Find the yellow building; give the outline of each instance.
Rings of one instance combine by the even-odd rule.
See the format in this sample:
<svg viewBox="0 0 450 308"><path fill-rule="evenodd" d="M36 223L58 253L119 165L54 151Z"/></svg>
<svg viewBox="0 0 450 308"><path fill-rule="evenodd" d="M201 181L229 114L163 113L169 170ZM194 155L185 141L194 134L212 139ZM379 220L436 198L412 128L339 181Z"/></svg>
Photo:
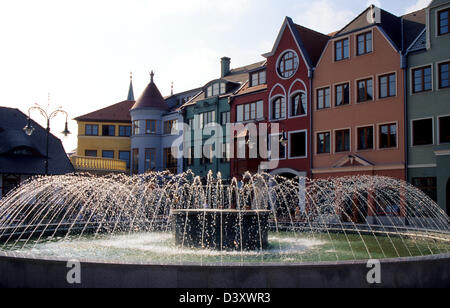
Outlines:
<svg viewBox="0 0 450 308"><path fill-rule="evenodd" d="M75 118L78 124L78 143L76 155L71 158L72 163L77 171L88 171L97 173L120 172L126 172L130 169L131 147L131 129L132 125L129 111L135 103L132 85L130 82L130 90L127 100L82 116Z"/></svg>

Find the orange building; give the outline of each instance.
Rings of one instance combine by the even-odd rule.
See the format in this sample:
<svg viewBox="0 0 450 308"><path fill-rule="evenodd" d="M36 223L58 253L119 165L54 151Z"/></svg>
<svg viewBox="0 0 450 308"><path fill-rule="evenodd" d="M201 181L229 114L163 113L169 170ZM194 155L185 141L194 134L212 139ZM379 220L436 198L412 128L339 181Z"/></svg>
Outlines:
<svg viewBox="0 0 450 308"><path fill-rule="evenodd" d="M379 175L405 179L405 128L404 80L402 54L401 18L372 6L331 38L321 57L315 71L313 82L313 148L313 167L312 174L314 178L339 177L351 175Z"/></svg>

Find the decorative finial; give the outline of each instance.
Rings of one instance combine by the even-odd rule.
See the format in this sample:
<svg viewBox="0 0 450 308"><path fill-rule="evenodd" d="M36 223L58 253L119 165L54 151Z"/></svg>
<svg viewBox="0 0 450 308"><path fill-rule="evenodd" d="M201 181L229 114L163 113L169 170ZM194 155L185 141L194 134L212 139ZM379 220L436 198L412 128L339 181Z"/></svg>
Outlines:
<svg viewBox="0 0 450 308"><path fill-rule="evenodd" d="M175 94L174 93L173 88L174 90L174 84L172 80L171 85L171 95Z"/></svg>
<svg viewBox="0 0 450 308"><path fill-rule="evenodd" d="M153 69L150 74L151 80L151 82L153 82L154 74Z"/></svg>
<svg viewBox="0 0 450 308"><path fill-rule="evenodd" d="M132 77L132 72L130 72L130 79L132 82L133 75Z"/></svg>

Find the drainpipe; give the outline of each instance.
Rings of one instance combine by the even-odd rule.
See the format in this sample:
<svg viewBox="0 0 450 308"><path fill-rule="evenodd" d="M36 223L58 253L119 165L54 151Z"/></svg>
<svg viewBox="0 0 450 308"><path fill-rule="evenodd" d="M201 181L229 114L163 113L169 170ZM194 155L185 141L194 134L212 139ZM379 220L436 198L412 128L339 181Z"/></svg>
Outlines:
<svg viewBox="0 0 450 308"><path fill-rule="evenodd" d="M314 137L313 130L313 82L314 68L310 68L308 71L309 85L310 86L309 93L310 93L309 98L309 115L310 119L309 138L309 147L310 169L310 173L309 177L312 178L313 162L313 152L314 154L313 147L313 143L312 141Z"/></svg>
<svg viewBox="0 0 450 308"><path fill-rule="evenodd" d="M405 150L404 154L405 166L405 179L408 183L408 167L409 163L408 161L409 157L408 153L409 149L408 140L409 131L408 114L408 94L407 90L408 58L408 52L405 48L404 43L404 21L405 20L401 19L401 38L402 42L401 51L401 67L403 71L403 80L404 102L404 120L405 126L404 124L405 130L404 135Z"/></svg>

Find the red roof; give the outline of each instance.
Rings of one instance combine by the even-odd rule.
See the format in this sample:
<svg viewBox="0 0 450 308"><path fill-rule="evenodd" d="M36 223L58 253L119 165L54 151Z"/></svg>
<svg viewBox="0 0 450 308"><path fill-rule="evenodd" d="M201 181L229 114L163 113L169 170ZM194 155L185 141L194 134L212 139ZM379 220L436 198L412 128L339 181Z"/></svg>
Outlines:
<svg viewBox="0 0 450 308"><path fill-rule="evenodd" d="M153 77L152 80L136 103L132 108L133 109L144 108L155 108L165 110L169 110L169 108L157 87L153 81Z"/></svg>
<svg viewBox="0 0 450 308"><path fill-rule="evenodd" d="M93 112L79 117L75 118L76 121L84 121L107 122L131 122L130 110L135 102L133 101L124 101L119 103L118 103L99 110Z"/></svg>

